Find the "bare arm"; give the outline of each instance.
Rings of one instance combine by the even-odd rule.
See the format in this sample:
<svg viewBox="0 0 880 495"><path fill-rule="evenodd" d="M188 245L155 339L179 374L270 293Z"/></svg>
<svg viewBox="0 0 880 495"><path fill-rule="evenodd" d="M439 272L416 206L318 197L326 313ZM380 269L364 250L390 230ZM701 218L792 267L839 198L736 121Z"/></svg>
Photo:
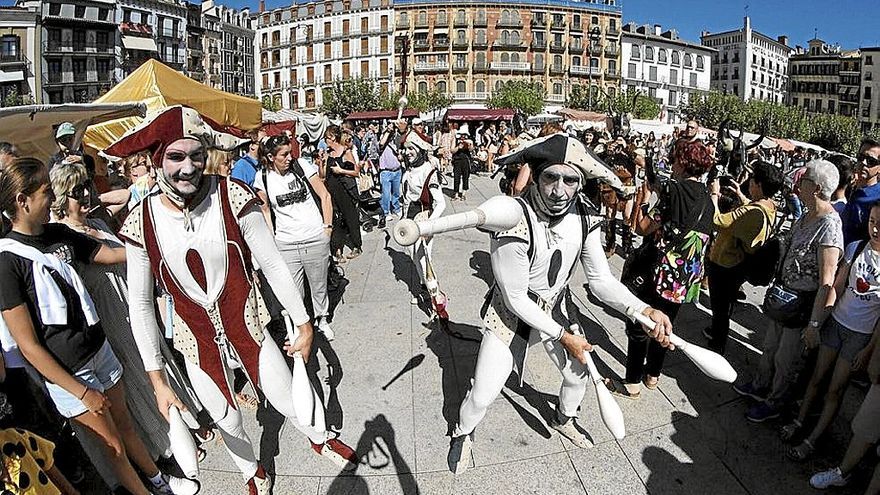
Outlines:
<svg viewBox="0 0 880 495"><path fill-rule="evenodd" d="M262 201L261 209L267 224L270 228L274 229L274 225L272 221L271 214L271 206L269 202L269 199L265 191L257 189L257 197Z"/></svg>
<svg viewBox="0 0 880 495"><path fill-rule="evenodd" d="M321 211L324 225L332 225L333 221L333 209L331 196L325 184L318 175L313 175L308 179L313 189L319 198L321 203Z"/></svg>
<svg viewBox="0 0 880 495"><path fill-rule="evenodd" d="M106 192L100 195L99 199L103 206L109 210L115 217L124 207L126 207L130 199L131 195L130 191L126 188Z"/></svg>
<svg viewBox="0 0 880 495"><path fill-rule="evenodd" d="M122 263L126 263L126 249L123 247L110 247L107 245L102 244L93 259L93 262L98 264L109 265Z"/></svg>
<svg viewBox="0 0 880 495"><path fill-rule="evenodd" d="M521 195L528 185L531 179L531 170L528 164L523 164L519 170L513 187L513 195L517 196Z"/></svg>

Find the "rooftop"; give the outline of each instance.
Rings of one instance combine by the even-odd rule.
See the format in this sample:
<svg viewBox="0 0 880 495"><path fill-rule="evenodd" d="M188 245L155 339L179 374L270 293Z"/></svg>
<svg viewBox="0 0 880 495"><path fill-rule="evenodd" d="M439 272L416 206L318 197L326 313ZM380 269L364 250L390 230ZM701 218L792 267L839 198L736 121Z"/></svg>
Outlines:
<svg viewBox="0 0 880 495"><path fill-rule="evenodd" d="M478 2L474 1L450 0L393 0L394 5L453 5L458 7L471 5L474 6L492 5L511 6L533 6L537 8L548 8L557 7L600 11L614 13L622 13L622 7L616 0L483 0Z"/></svg>
<svg viewBox="0 0 880 495"><path fill-rule="evenodd" d="M710 52L718 51L713 48L704 46L698 43L692 42L679 38L677 30L672 29L661 32L661 27L659 24L651 25L638 25L631 22L623 26L621 36L626 37L645 40L650 40L663 43L672 44Z"/></svg>

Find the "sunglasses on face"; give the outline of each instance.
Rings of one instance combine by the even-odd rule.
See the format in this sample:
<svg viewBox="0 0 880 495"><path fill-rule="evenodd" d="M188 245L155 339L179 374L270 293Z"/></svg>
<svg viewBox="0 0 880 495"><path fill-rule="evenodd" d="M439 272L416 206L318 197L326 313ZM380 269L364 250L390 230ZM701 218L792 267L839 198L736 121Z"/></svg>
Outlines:
<svg viewBox="0 0 880 495"><path fill-rule="evenodd" d="M880 159L869 155L867 153L863 153L858 156L857 160L857 164L863 164L870 168L874 168L875 167L880 166Z"/></svg>
<svg viewBox="0 0 880 495"><path fill-rule="evenodd" d="M89 179L80 184L74 186L68 194L67 196L80 202L87 197L88 197L92 188L92 181Z"/></svg>

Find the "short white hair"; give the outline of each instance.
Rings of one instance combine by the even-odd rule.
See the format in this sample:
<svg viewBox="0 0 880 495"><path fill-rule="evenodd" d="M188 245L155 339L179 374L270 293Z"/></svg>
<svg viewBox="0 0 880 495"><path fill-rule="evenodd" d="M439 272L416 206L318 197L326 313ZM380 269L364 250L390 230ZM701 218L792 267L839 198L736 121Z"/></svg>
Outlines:
<svg viewBox="0 0 880 495"><path fill-rule="evenodd" d="M815 159L807 162L802 178L806 178L812 181L819 186L820 190L818 196L825 201L830 200L832 194L838 187L840 179L839 173L836 166L832 163L823 159Z"/></svg>

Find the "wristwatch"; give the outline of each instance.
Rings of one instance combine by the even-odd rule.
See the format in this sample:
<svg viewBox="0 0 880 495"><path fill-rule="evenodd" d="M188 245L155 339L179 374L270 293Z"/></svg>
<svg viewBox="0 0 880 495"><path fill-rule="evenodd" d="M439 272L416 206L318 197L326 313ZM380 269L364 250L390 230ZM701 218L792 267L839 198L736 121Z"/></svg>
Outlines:
<svg viewBox="0 0 880 495"><path fill-rule="evenodd" d="M819 328L820 324L820 322L816 320L812 320L809 322L809 326L812 328Z"/></svg>

